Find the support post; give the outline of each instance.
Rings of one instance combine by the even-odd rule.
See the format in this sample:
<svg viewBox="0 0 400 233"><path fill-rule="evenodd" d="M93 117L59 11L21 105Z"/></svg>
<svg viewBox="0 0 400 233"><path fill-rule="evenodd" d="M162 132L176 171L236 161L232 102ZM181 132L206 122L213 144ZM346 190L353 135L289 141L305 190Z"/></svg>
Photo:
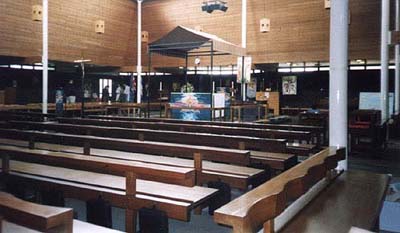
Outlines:
<svg viewBox="0 0 400 233"><path fill-rule="evenodd" d="M213 81L213 77L214 61L214 44L215 43L211 42L211 65L210 84L211 92L210 90L211 95L210 116L210 121L213 121L213 115L214 105L214 101L213 97L214 97Z"/></svg>
<svg viewBox="0 0 400 233"><path fill-rule="evenodd" d="M142 39L141 35L142 31L142 1L144 0L137 0L137 11L138 17L137 22L138 20L137 31L137 80L137 103L141 103L142 91L143 87L142 86L142 74L141 76L142 70Z"/></svg>
<svg viewBox="0 0 400 233"><path fill-rule="evenodd" d="M394 113L397 115L400 114L400 45L396 43L395 48L395 96L395 109ZM395 8L396 16L396 20L395 27L396 31L400 31L400 0L396 0L396 10Z"/></svg>
<svg viewBox="0 0 400 233"><path fill-rule="evenodd" d="M85 116L85 86L84 88L85 82L85 65L82 57L81 68L82 73L81 80L81 111L81 117L84 118Z"/></svg>
<svg viewBox="0 0 400 233"><path fill-rule="evenodd" d="M381 14L382 18L381 23L381 125L385 124L389 118L389 97L388 99L389 84L389 32L390 0L382 0L382 10Z"/></svg>
<svg viewBox="0 0 400 233"><path fill-rule="evenodd" d="M348 24L349 0L334 0L331 2L330 35L330 66L329 113L329 145L337 147L348 147L348 111L347 107L348 99ZM339 168L347 170L348 165L347 160L347 150L346 152L346 160L339 162Z"/></svg>
<svg viewBox="0 0 400 233"><path fill-rule="evenodd" d="M247 0L242 0L242 32L242 47L245 48L247 47ZM244 71L244 57L242 57L242 87L241 85L242 92L241 90L242 96L242 100L245 101L246 99L246 85L244 81L244 75L245 75L243 71Z"/></svg>
<svg viewBox="0 0 400 233"><path fill-rule="evenodd" d="M48 0L43 0L43 7L42 14L43 12L42 30L43 34L42 43L42 64L43 68L42 75L42 113L47 115L48 111Z"/></svg>

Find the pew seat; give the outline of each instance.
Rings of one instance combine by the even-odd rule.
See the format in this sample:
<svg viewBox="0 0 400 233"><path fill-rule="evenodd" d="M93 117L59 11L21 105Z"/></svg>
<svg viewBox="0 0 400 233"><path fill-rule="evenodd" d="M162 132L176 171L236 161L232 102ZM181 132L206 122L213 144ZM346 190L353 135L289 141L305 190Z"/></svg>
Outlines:
<svg viewBox="0 0 400 233"><path fill-rule="evenodd" d="M220 181L228 183L231 187L243 190L247 190L249 186L254 184L260 176L261 177L265 173L263 170L241 166L212 162L203 160L201 174L197 174L198 178L197 182L204 183L220 180ZM91 156L121 160L122 161L127 161L138 162L143 164L167 166L186 169L194 169L194 161L189 159L175 158L169 157L127 152L123 152L114 150L96 149L91 149ZM82 154L84 150L80 147L46 143L36 143L35 148L52 151L58 151L75 154ZM20 140L5 139L0 138L0 144L24 147L28 147L28 142Z"/></svg>
<svg viewBox="0 0 400 233"><path fill-rule="evenodd" d="M390 178L386 175L360 171L347 171L341 175L329 186L322 192L304 208L279 232L284 233L289 233L293 232L306 233L322 232L327 233L348 233L353 226L363 229L372 230L376 230L376 225L378 221L382 204L386 193Z"/></svg>
<svg viewBox="0 0 400 233"><path fill-rule="evenodd" d="M4 179L8 179L15 183L19 183L28 186L33 185L42 189L54 189L63 191L65 196L86 201L90 199L96 198L100 195L106 200L110 201L114 207L126 208L128 204L126 201L126 184L125 177L71 169L18 161L10 160L9 174L2 174ZM189 222L191 210L201 205L205 205L207 201L215 195L218 190L196 186L192 187L187 187L137 179L136 182L136 200L144 203L148 203L149 207L155 206L159 209L166 212L167 217Z"/></svg>

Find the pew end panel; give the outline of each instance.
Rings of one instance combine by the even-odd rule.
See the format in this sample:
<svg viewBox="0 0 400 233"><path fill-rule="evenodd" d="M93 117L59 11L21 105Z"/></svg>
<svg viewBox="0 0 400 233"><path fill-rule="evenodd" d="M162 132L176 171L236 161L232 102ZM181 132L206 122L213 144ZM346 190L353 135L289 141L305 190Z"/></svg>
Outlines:
<svg viewBox="0 0 400 233"><path fill-rule="evenodd" d="M72 233L73 225L73 213L72 209L47 206L37 204L24 201L15 197L8 193L0 192L0 213L4 219L13 223L27 227L27 228L43 232L49 232Z"/></svg>
<svg viewBox="0 0 400 233"><path fill-rule="evenodd" d="M273 228L274 224L274 219L281 214L289 203L295 200L307 192L311 187L322 179L326 177L327 172L339 161L343 159L343 149L338 149L331 147L320 152L294 167L258 187L215 211L214 219L218 224L227 225L233 228L233 233L249 233L256 232L265 226L264 233L270 233L274 232Z"/></svg>

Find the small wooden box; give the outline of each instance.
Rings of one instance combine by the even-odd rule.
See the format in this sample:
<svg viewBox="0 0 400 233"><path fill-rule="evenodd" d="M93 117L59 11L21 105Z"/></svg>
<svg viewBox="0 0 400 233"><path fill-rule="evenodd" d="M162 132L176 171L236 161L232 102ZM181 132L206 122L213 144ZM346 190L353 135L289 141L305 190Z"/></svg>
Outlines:
<svg viewBox="0 0 400 233"><path fill-rule="evenodd" d="M270 19L264 18L260 20L260 31L261 33L265 33L270 31Z"/></svg>
<svg viewBox="0 0 400 233"><path fill-rule="evenodd" d="M103 20L97 20L95 23L95 32L99 34L104 34L105 32L105 21Z"/></svg>
<svg viewBox="0 0 400 233"><path fill-rule="evenodd" d="M142 31L142 42L144 43L148 43L149 41L149 33L146 31Z"/></svg>
<svg viewBox="0 0 400 233"><path fill-rule="evenodd" d="M32 8L32 20L35 21L42 21L43 15L43 10L42 5L33 5Z"/></svg>

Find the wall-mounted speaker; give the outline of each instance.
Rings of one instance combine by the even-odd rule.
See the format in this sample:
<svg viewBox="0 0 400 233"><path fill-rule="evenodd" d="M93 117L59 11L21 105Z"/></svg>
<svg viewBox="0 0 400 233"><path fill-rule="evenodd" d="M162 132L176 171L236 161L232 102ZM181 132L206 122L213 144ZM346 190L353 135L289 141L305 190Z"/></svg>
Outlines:
<svg viewBox="0 0 400 233"><path fill-rule="evenodd" d="M142 31L142 36L141 36L143 44L144 43L148 43L149 41L149 33L146 31Z"/></svg>
<svg viewBox="0 0 400 233"><path fill-rule="evenodd" d="M42 17L43 13L43 10L42 5L33 5L32 8L32 20L35 21L42 21L43 15Z"/></svg>
<svg viewBox="0 0 400 233"><path fill-rule="evenodd" d="M330 9L331 7L331 1L329 0L324 0L325 2L325 9Z"/></svg>
<svg viewBox="0 0 400 233"><path fill-rule="evenodd" d="M260 31L261 33L265 33L270 31L270 19L266 18L264 18L260 20Z"/></svg>
<svg viewBox="0 0 400 233"><path fill-rule="evenodd" d="M98 34L104 34L105 32L105 21L103 20L97 20L95 23L95 32Z"/></svg>

